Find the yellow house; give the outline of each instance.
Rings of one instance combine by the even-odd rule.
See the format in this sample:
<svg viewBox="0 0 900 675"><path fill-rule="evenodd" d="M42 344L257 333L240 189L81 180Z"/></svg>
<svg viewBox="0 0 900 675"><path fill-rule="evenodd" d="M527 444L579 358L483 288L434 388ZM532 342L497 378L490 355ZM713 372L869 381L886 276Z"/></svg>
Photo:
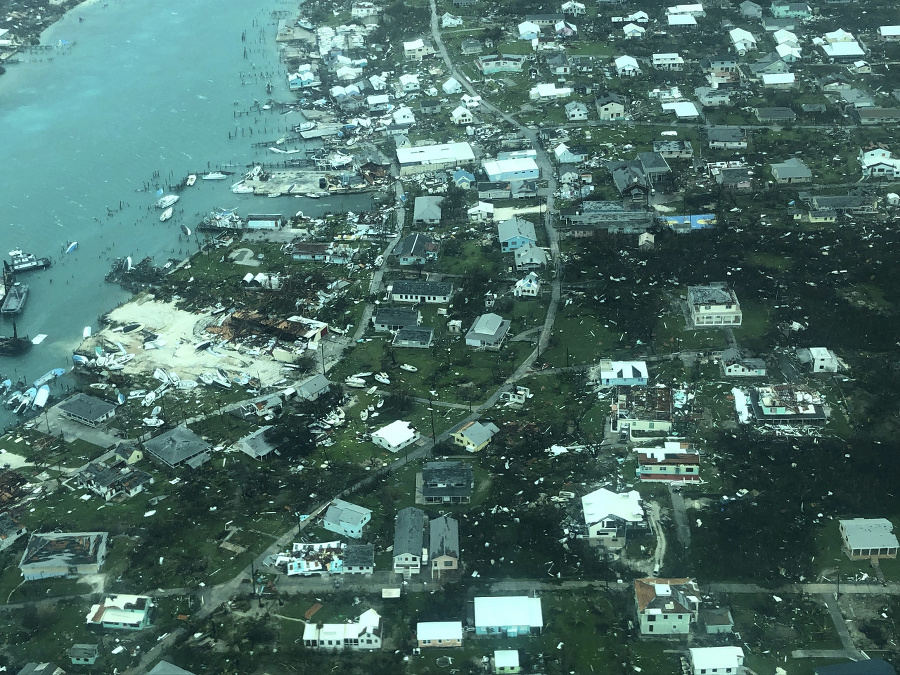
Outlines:
<svg viewBox="0 0 900 675"><path fill-rule="evenodd" d="M477 421L473 421L465 424L456 431L451 434L453 442L471 452L476 452L481 450L489 444L491 439L499 430L495 424L491 423L483 424Z"/></svg>

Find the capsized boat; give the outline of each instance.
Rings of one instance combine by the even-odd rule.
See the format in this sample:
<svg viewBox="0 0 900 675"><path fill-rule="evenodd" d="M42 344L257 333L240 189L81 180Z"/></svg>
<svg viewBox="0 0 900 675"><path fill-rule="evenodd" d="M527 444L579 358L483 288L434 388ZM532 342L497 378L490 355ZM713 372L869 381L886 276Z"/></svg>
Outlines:
<svg viewBox="0 0 900 675"><path fill-rule="evenodd" d="M187 186L192 186L196 183L197 178L196 174L191 174L187 176L186 183Z"/></svg>
<svg viewBox="0 0 900 675"><path fill-rule="evenodd" d="M162 197L155 203L155 207L159 209L167 209L175 204L180 198L179 196L170 194Z"/></svg>
<svg viewBox="0 0 900 675"><path fill-rule="evenodd" d="M74 252L77 248L78 244L77 240L72 242L68 243L67 247L65 251L66 254Z"/></svg>
<svg viewBox="0 0 900 675"><path fill-rule="evenodd" d="M39 410L44 407L49 399L50 391L49 386L43 384L37 391L32 407L33 410Z"/></svg>
<svg viewBox="0 0 900 675"><path fill-rule="evenodd" d="M151 418L143 418L142 420L145 425L152 427L159 427L163 425L164 421L158 418L149 417Z"/></svg>
<svg viewBox="0 0 900 675"><path fill-rule="evenodd" d="M365 388L366 384L365 380L359 379L361 378L348 377L345 381L346 386L354 388Z"/></svg>
<svg viewBox="0 0 900 675"><path fill-rule="evenodd" d="M417 372L418 368L409 364L401 364L400 367L403 370L409 372Z"/></svg>
<svg viewBox="0 0 900 675"><path fill-rule="evenodd" d="M66 371L62 368L56 368L49 371L35 381L32 385L36 388L39 388L53 380L63 375Z"/></svg>
<svg viewBox="0 0 900 675"><path fill-rule="evenodd" d="M173 207L170 206L163 211L159 218L160 222L164 222L168 220L172 217L173 213Z"/></svg>

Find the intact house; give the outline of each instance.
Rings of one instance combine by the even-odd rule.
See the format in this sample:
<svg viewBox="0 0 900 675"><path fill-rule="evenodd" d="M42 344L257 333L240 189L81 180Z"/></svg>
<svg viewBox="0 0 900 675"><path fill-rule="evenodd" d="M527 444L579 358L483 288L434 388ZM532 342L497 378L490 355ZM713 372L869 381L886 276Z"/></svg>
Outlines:
<svg viewBox="0 0 900 675"><path fill-rule="evenodd" d="M186 464L195 468L209 459L210 444L185 426L180 425L143 443L144 449L155 459L171 468Z"/></svg>
<svg viewBox="0 0 900 675"><path fill-rule="evenodd" d="M453 283L410 280L395 280L390 289L391 299L395 302L415 303L444 304L449 303L453 290Z"/></svg>
<svg viewBox="0 0 900 675"><path fill-rule="evenodd" d="M152 597L120 594L107 596L98 605L93 605L87 616L87 625L109 629L130 630L142 630L150 625L150 616L151 610L154 606Z"/></svg>
<svg viewBox="0 0 900 675"><path fill-rule="evenodd" d="M892 151L880 144L868 146L860 150L858 158L861 165L863 178L895 178L900 177L900 157L893 156Z"/></svg>
<svg viewBox="0 0 900 675"><path fill-rule="evenodd" d="M746 357L736 348L730 347L723 351L721 359L722 370L725 376L732 377L762 377L766 376L766 364L763 359Z"/></svg>
<svg viewBox="0 0 900 675"><path fill-rule="evenodd" d="M393 560L393 571L406 577L420 573L423 565L428 562L428 520L424 511L415 507L407 507L398 511L395 517L395 525L394 540L392 552Z"/></svg>
<svg viewBox="0 0 900 675"><path fill-rule="evenodd" d="M539 277L533 270L522 279L517 280L512 290L514 297L536 297L540 294L541 284Z"/></svg>
<svg viewBox="0 0 900 675"><path fill-rule="evenodd" d="M627 385L632 386L646 385L649 378L647 364L643 361L635 361L621 362L604 359L600 361L599 368L592 369L589 379L597 381L603 386Z"/></svg>
<svg viewBox="0 0 900 675"><path fill-rule="evenodd" d="M766 124L788 124L796 121L796 114L791 108L783 107L761 107L754 109L754 114L761 123Z"/></svg>
<svg viewBox="0 0 900 675"><path fill-rule="evenodd" d="M543 625L543 621L541 599L525 596L503 596L501 597L475 597L473 601L475 632L480 636L517 637L541 632Z"/></svg>
<svg viewBox="0 0 900 675"><path fill-rule="evenodd" d="M379 307L372 318L373 329L377 332L394 332L404 328L421 326L422 316L420 311L414 308L398 307Z"/></svg>
<svg viewBox="0 0 900 675"><path fill-rule="evenodd" d="M493 672L497 675L517 674L521 672L520 660L518 650L494 650L493 660L494 664Z"/></svg>
<svg viewBox="0 0 900 675"><path fill-rule="evenodd" d="M47 533L33 534L27 545L19 566L26 581L58 577L72 577L99 573L106 557L108 532L76 532L74 533Z"/></svg>
<svg viewBox="0 0 900 675"><path fill-rule="evenodd" d="M474 117L471 112L467 107L460 105L451 112L450 117L453 123L460 126L465 125L472 124L474 120Z"/></svg>
<svg viewBox="0 0 900 675"><path fill-rule="evenodd" d="M415 443L421 438L421 434L413 428L411 424L403 420L396 420L371 434L372 442L382 448L394 453Z"/></svg>
<svg viewBox="0 0 900 675"><path fill-rule="evenodd" d="M647 526L641 498L638 492L633 490L625 493L617 494L603 487L582 497L582 508L587 530L587 537L590 545L602 545L609 550L617 550L625 547L628 530L645 530Z"/></svg>
<svg viewBox="0 0 900 675"><path fill-rule="evenodd" d="M803 161L797 158L791 158L779 163L775 163L771 164L771 171L776 183L783 184L787 184L803 182L810 182L812 177L812 172Z"/></svg>
<svg viewBox="0 0 900 675"><path fill-rule="evenodd" d="M742 648L734 646L723 646L721 647L706 647L690 648L689 653L691 669L691 675L742 675L744 671L744 654Z"/></svg>
<svg viewBox="0 0 900 675"><path fill-rule="evenodd" d="M327 530L352 539L358 539L362 537L363 528L371 520L372 512L367 508L350 503L340 499L335 499L328 505L322 520L322 527Z"/></svg>
<svg viewBox="0 0 900 675"><path fill-rule="evenodd" d="M811 373L834 373L839 371L841 367L841 363L835 353L826 348L820 347L813 347L806 350L798 350L798 357L803 362L809 364Z"/></svg>
<svg viewBox="0 0 900 675"><path fill-rule="evenodd" d="M526 59L521 55L502 54L498 55L493 55L479 56L475 61L476 67L480 70L483 75L491 75L506 72L521 72Z"/></svg>
<svg viewBox="0 0 900 675"><path fill-rule="evenodd" d="M470 144L465 142L454 142L434 145L398 148L396 152L401 176L438 171L444 169L450 169L473 164L475 160L474 152Z"/></svg>
<svg viewBox="0 0 900 675"><path fill-rule="evenodd" d="M377 650L381 648L382 642L383 621L379 614L372 608L362 613L355 621L335 624L319 624L314 621L307 623L304 628L303 643L305 647L315 649L340 650Z"/></svg>
<svg viewBox="0 0 900 675"><path fill-rule="evenodd" d="M564 106L564 109L567 120L570 122L587 120L588 116L588 109L586 105L579 101L572 101Z"/></svg>
<svg viewBox="0 0 900 675"><path fill-rule="evenodd" d="M608 93L596 98L595 103L601 121L615 121L625 119L625 108L626 102L624 98L617 94L613 93Z"/></svg>
<svg viewBox="0 0 900 675"><path fill-rule="evenodd" d="M419 648L435 647L439 648L462 647L463 627L461 621L446 621L444 622L416 622L416 639Z"/></svg>
<svg viewBox="0 0 900 675"><path fill-rule="evenodd" d="M696 483L700 481L699 473L700 463L699 452L687 443L676 441L666 441L662 448L635 448L638 458L637 477L643 482Z"/></svg>
<svg viewBox="0 0 900 675"><path fill-rule="evenodd" d="M439 247L438 243L431 237L422 233L412 233L403 239L400 243L397 253L400 266L417 265L422 265L437 259Z"/></svg>
<svg viewBox="0 0 900 675"><path fill-rule="evenodd" d="M498 239L500 243L502 252L506 253L511 252L525 245L536 245L537 241L534 225L530 221L516 217L512 217L497 224L498 234Z"/></svg>
<svg viewBox="0 0 900 675"><path fill-rule="evenodd" d="M652 55L651 60L651 64L655 69L667 71L680 71L684 69L685 61L678 53L657 53Z"/></svg>
<svg viewBox="0 0 900 675"><path fill-rule="evenodd" d="M839 520L840 532L844 553L852 560L860 560L864 559L875 560L886 558L895 560L900 545L896 536L893 531L893 525L889 520L882 518L869 519L863 518Z"/></svg>
<svg viewBox="0 0 900 675"><path fill-rule="evenodd" d="M641 635L687 635L690 631L690 624L697 619L700 603L700 592L696 583L689 578L676 578L666 579L649 577L635 580L635 597Z"/></svg>
<svg viewBox="0 0 900 675"><path fill-rule="evenodd" d="M511 322L493 313L487 313L482 315L475 321L465 337L465 346L495 351L499 350L509 330Z"/></svg>
<svg viewBox="0 0 900 675"><path fill-rule="evenodd" d="M439 225L441 221L441 204L444 197L428 196L417 196L414 201L413 224L417 226Z"/></svg>
<svg viewBox="0 0 900 675"><path fill-rule="evenodd" d="M476 421L467 422L467 423L451 434L451 439L455 444L464 448L470 452L476 452L485 448L490 442L492 438L499 430L497 426L491 422L483 423Z"/></svg>
<svg viewBox="0 0 900 675"><path fill-rule="evenodd" d="M688 288L688 303L692 327L725 326L742 326L742 313L740 305L734 292L725 282L715 282L705 286L692 286Z"/></svg>
<svg viewBox="0 0 900 675"><path fill-rule="evenodd" d="M435 461L426 463L417 478L417 485L421 485L421 490L417 489L422 495L422 503L427 504L466 504L470 503L474 488L474 473L471 466L461 461Z"/></svg>
<svg viewBox="0 0 900 675"><path fill-rule="evenodd" d="M545 250L536 246L531 245L527 245L514 250L514 264L516 271L521 272L526 271L536 271L544 268L548 264L547 255Z"/></svg>
<svg viewBox="0 0 900 675"><path fill-rule="evenodd" d="M403 42L404 55L405 59L411 61L418 62L435 53L434 47L420 38L412 41Z"/></svg>
<svg viewBox="0 0 900 675"><path fill-rule="evenodd" d="M747 149L748 146L746 130L740 127L726 126L712 126L707 129L707 138L708 144L711 149L719 149L742 150Z"/></svg>
<svg viewBox="0 0 900 675"><path fill-rule="evenodd" d="M80 643L74 645L67 650L66 655L70 658L72 665L94 665L99 655L99 647L95 644L86 644ZM50 675L50 673L46 673L43 675Z"/></svg>
<svg viewBox="0 0 900 675"><path fill-rule="evenodd" d="M459 533L459 522L447 515L443 515L432 520L429 525L429 561L432 579L440 579L444 573L459 569L460 554Z"/></svg>
<svg viewBox="0 0 900 675"><path fill-rule="evenodd" d="M0 516L0 551L7 549L22 536L27 533L27 528L20 523L8 513L2 513Z"/></svg>
<svg viewBox="0 0 900 675"><path fill-rule="evenodd" d="M122 460L109 465L99 462L92 462L87 464L77 477L80 484L95 494L107 501L116 500L123 500L142 492L146 484L153 484L154 480L150 474L133 468Z"/></svg>
<svg viewBox="0 0 900 675"><path fill-rule="evenodd" d="M483 162L483 168L489 181L496 182L515 180L533 180L539 178L540 172L538 165L532 157L518 157L506 159L490 160Z"/></svg>
<svg viewBox="0 0 900 675"><path fill-rule="evenodd" d="M734 620L731 612L728 608L709 607L700 610L698 622L702 627L703 632L708 635L727 634L734 633Z"/></svg>
<svg viewBox="0 0 900 675"><path fill-rule="evenodd" d="M81 393L77 393L56 406L62 416L91 427L96 427L114 416L116 407L115 405L101 399Z"/></svg>
<svg viewBox="0 0 900 675"><path fill-rule="evenodd" d="M641 70L636 59L628 55L624 55L614 59L614 66L618 77L635 77L641 74Z"/></svg>
<svg viewBox="0 0 900 675"><path fill-rule="evenodd" d="M420 348L426 349L431 347L434 341L434 329L425 327L406 327L397 331L392 341L392 345L396 347Z"/></svg>

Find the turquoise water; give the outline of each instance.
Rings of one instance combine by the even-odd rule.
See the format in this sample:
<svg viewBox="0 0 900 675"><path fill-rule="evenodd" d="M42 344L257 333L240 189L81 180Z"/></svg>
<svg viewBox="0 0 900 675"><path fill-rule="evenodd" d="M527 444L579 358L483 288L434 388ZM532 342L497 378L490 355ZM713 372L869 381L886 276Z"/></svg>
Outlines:
<svg viewBox="0 0 900 675"><path fill-rule="evenodd" d="M276 140L301 118L259 109L255 102L292 99L274 41L279 17L296 14L296 1L230 2L207 0L155 0L151 3L103 0L76 9L44 33L42 45L71 45L23 55L23 62L9 66L0 81L0 257L16 247L55 260L50 270L20 276L32 288L25 311L17 320L20 334L48 334L47 340L19 359L0 357L0 374L32 381L53 367L66 367L85 327L129 296L103 281L113 259L131 254L135 261L149 255L160 261L186 253L190 249L179 228L183 222L193 229L201 217L215 207L238 207L240 213L260 212L307 213L366 209L370 202L361 196L342 204L291 198L264 199L230 193L231 181L201 181L184 191L171 220L161 224L153 206L159 188L178 183L188 174L215 169L242 174L253 161L273 161L272 153L250 147L255 142ZM11 334L11 320L2 320L0 332ZM61 253L70 241L78 241L76 252ZM0 409L0 427L13 419ZM66 386L65 378L54 384L55 393Z"/></svg>

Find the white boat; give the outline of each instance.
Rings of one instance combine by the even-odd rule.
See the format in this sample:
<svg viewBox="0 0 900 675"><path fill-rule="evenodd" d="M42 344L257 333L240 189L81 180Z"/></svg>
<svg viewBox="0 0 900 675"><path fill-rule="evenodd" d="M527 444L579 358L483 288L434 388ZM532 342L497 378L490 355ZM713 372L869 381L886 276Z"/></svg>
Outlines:
<svg viewBox="0 0 900 675"><path fill-rule="evenodd" d="M163 211L159 218L160 222L164 222L168 220L172 217L173 213L173 207L170 206Z"/></svg>
<svg viewBox="0 0 900 675"><path fill-rule="evenodd" d="M91 383L89 386L92 388L100 390L104 390L108 388L109 388L109 384L105 383Z"/></svg>
<svg viewBox="0 0 900 675"><path fill-rule="evenodd" d="M384 404L384 400L383 398L379 398L377 402L375 407L380 409Z"/></svg>
<svg viewBox="0 0 900 675"><path fill-rule="evenodd" d="M190 237L192 233L191 229L186 225L182 223L181 228L182 232L187 236Z"/></svg>
<svg viewBox="0 0 900 675"><path fill-rule="evenodd" d="M12 408L16 408L21 401L22 396L22 392L16 392L12 394L6 402L7 407Z"/></svg>
<svg viewBox="0 0 900 675"><path fill-rule="evenodd" d="M83 330L83 339L87 339L91 336L92 330L91 326L86 326Z"/></svg>
<svg viewBox="0 0 900 675"><path fill-rule="evenodd" d="M0 385L0 393L6 393L11 388L12 384L11 379L5 379Z"/></svg>
<svg viewBox="0 0 900 675"><path fill-rule="evenodd" d="M357 140L357 138L353 137L346 141L346 145L347 147L351 147L356 144Z"/></svg>
<svg viewBox="0 0 900 675"><path fill-rule="evenodd" d="M147 391L143 389L138 389L136 390L132 390L128 395L128 399L131 400L142 398L147 394Z"/></svg>
<svg viewBox="0 0 900 675"><path fill-rule="evenodd" d="M377 385L376 385L369 388L366 393L369 395L370 395L374 394L377 390Z"/></svg>
<svg viewBox="0 0 900 675"><path fill-rule="evenodd" d="M244 179L235 183L231 187L231 191L236 194L253 194L254 188L246 184Z"/></svg>
<svg viewBox="0 0 900 675"><path fill-rule="evenodd" d="M369 411L367 409L363 409L360 414L360 418L362 422L367 420L369 415Z"/></svg>
<svg viewBox="0 0 900 675"><path fill-rule="evenodd" d="M148 407L154 403L156 399L156 395L155 392L148 392L142 401L142 407Z"/></svg>
<svg viewBox="0 0 900 675"><path fill-rule="evenodd" d="M197 180L197 176L194 174L189 174L186 180L186 185L189 186L193 186Z"/></svg>
<svg viewBox="0 0 900 675"><path fill-rule="evenodd" d="M385 385L389 385L390 381L389 376L385 372L380 372L373 377L378 382Z"/></svg>
<svg viewBox="0 0 900 675"><path fill-rule="evenodd" d="M199 374L199 378L202 383L206 385L213 385L213 380L212 376L208 373L204 373Z"/></svg>
<svg viewBox="0 0 900 675"><path fill-rule="evenodd" d="M72 360L74 365L87 365L90 361L90 359L82 355L78 354L72 354Z"/></svg>
<svg viewBox="0 0 900 675"><path fill-rule="evenodd" d="M211 172L202 176L202 180L223 180L227 178L226 174L219 172Z"/></svg>
<svg viewBox="0 0 900 675"><path fill-rule="evenodd" d="M32 385L36 388L39 388L64 374L65 370L61 368L56 368L49 371L35 381Z"/></svg>
<svg viewBox="0 0 900 675"><path fill-rule="evenodd" d="M363 380L358 378L348 377L345 381L346 386L354 388L363 388L366 386L366 382Z"/></svg>
<svg viewBox="0 0 900 675"><path fill-rule="evenodd" d="M367 377L373 376L373 372L359 372L361 373L357 373L350 376L352 378L363 379Z"/></svg>
<svg viewBox="0 0 900 675"><path fill-rule="evenodd" d="M177 384L180 380L180 378L175 371L169 371L168 375L169 381L177 386Z"/></svg>
<svg viewBox="0 0 900 675"><path fill-rule="evenodd" d="M316 128L317 124L316 122L305 122L297 127L298 132L305 132L310 131Z"/></svg>
<svg viewBox="0 0 900 675"><path fill-rule="evenodd" d="M125 395L120 392L119 394L118 392L117 399L118 405L122 405L126 402L126 398Z"/></svg>
<svg viewBox="0 0 900 675"><path fill-rule="evenodd" d="M168 383L169 381L169 376L165 371L160 368L156 368L154 371L153 376L156 379L161 382Z"/></svg>
<svg viewBox="0 0 900 675"><path fill-rule="evenodd" d="M156 406L152 409L151 413L151 417L158 417L162 410L161 406Z"/></svg>
<svg viewBox="0 0 900 675"><path fill-rule="evenodd" d="M400 367L403 370L409 372L417 372L418 368L414 366L407 364L401 364Z"/></svg>
<svg viewBox="0 0 900 675"><path fill-rule="evenodd" d="M198 386L196 380L179 380L176 384L176 389L183 390L187 390L195 388Z"/></svg>
<svg viewBox="0 0 900 675"><path fill-rule="evenodd" d="M175 204L179 200L179 196L175 195L165 195L158 200L155 204L156 208L163 209L167 209Z"/></svg>
<svg viewBox="0 0 900 675"><path fill-rule="evenodd" d="M164 423L162 419L156 418L150 417L152 418L143 418L143 423L148 426L153 427L161 427Z"/></svg>
<svg viewBox="0 0 900 675"><path fill-rule="evenodd" d="M32 410L40 410L45 406L49 398L50 392L49 386L43 385L38 390L32 405Z"/></svg>

